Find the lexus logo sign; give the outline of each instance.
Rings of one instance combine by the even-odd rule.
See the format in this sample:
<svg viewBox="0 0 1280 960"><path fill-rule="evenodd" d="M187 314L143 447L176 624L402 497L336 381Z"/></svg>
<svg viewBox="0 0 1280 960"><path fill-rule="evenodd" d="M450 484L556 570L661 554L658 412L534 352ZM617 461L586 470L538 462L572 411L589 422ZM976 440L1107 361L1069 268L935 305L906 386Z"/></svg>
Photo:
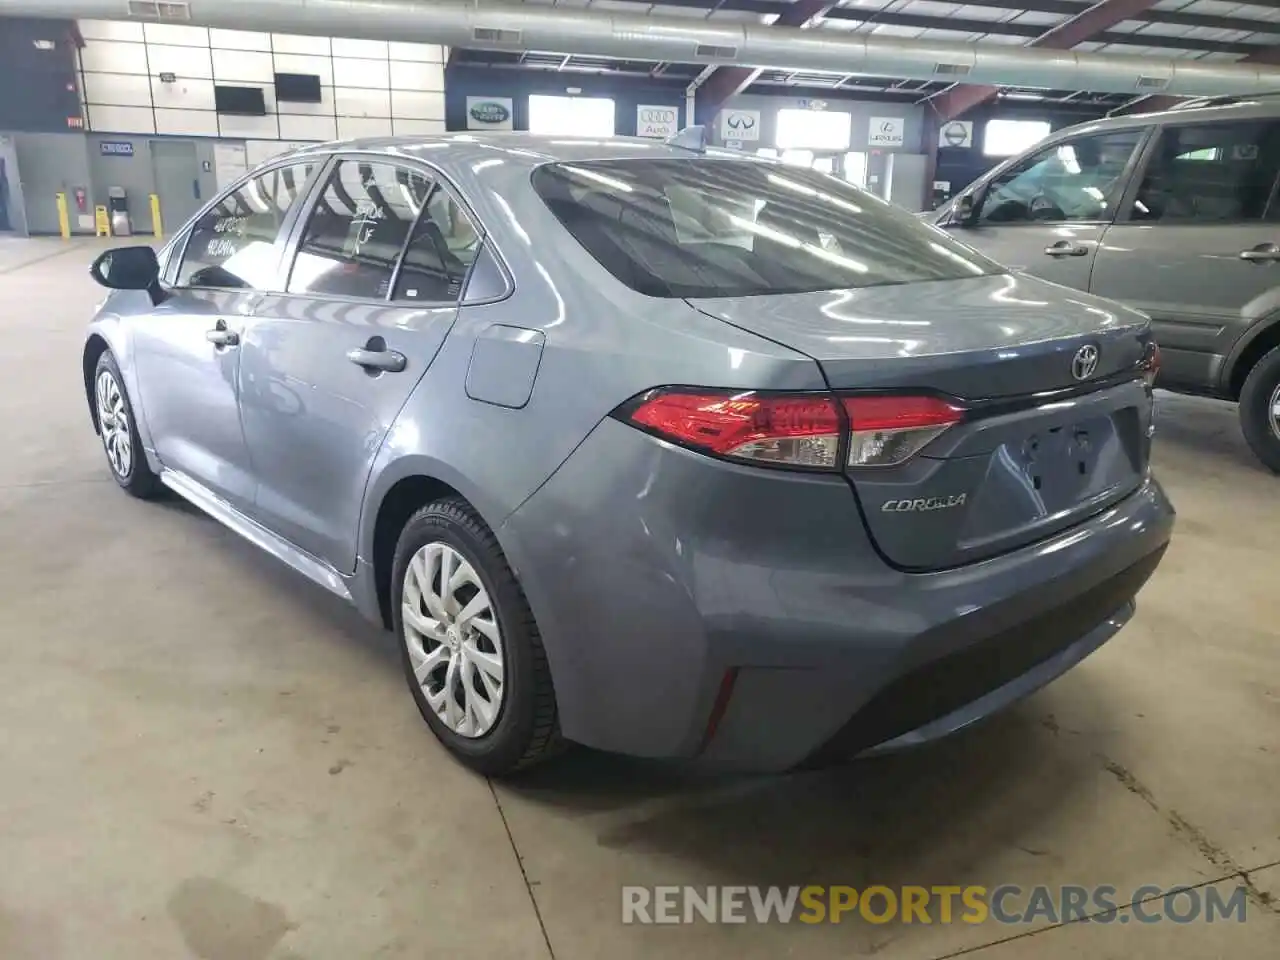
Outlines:
<svg viewBox="0 0 1280 960"><path fill-rule="evenodd" d="M637 109L636 136L659 139L663 139L676 135L679 127L679 108L671 106L651 105L639 105Z"/></svg>
<svg viewBox="0 0 1280 960"><path fill-rule="evenodd" d="M899 147L904 145L905 139L905 120L901 118L871 117L869 124L868 145L873 148L880 147Z"/></svg>

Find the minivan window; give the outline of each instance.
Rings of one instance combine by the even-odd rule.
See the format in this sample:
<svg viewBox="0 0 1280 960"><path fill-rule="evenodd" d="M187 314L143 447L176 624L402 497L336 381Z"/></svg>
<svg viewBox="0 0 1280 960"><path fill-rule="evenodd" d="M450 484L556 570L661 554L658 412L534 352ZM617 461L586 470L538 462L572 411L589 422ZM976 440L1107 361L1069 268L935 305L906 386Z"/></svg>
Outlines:
<svg viewBox="0 0 1280 960"><path fill-rule="evenodd" d="M277 261L274 243L287 215L300 196L314 169L314 163L307 162L278 167L250 179L217 202L193 223L176 280L178 287L204 287L267 290L274 286Z"/></svg>
<svg viewBox="0 0 1280 960"><path fill-rule="evenodd" d="M288 292L386 300L394 270L410 232L430 192L431 181L421 173L389 163L349 159L339 161L315 205L305 229L288 282Z"/></svg>
<svg viewBox="0 0 1280 960"><path fill-rule="evenodd" d="M1280 124L1259 120L1189 126L1172 126L1162 129L1129 214L1133 221L1213 223L1259 220L1266 216L1280 170Z"/></svg>
<svg viewBox="0 0 1280 960"><path fill-rule="evenodd" d="M640 293L656 297L725 297L792 293L961 278L1002 272L1002 268L905 212L841 181L814 171L743 160L709 159L631 159L547 164L534 171L533 187L573 237L615 277Z"/></svg>
<svg viewBox="0 0 1280 960"><path fill-rule="evenodd" d="M1124 173L1144 132L1140 130L1125 130L1116 132L1077 137L1049 146L1012 165L993 179L988 186L980 209L979 222L985 224L1111 220L1125 185Z"/></svg>

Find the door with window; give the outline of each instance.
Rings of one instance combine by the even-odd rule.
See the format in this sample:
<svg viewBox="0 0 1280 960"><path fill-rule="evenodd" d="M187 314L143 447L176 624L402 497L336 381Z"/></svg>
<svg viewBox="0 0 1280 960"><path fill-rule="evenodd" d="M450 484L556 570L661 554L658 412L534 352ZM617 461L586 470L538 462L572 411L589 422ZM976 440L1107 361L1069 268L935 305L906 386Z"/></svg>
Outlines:
<svg viewBox="0 0 1280 960"><path fill-rule="evenodd" d="M1280 215L1275 196L1280 165L1280 123L1269 120L1236 121L1164 127L1150 148L1132 201L1105 235L1093 274L1091 291L1123 301L1150 314L1163 357L1162 380L1201 389L1214 389L1225 358L1240 335L1256 320L1280 308Z"/></svg>
<svg viewBox="0 0 1280 960"><path fill-rule="evenodd" d="M260 521L311 555L344 573L354 569L360 507L373 459L397 414L437 353L455 319L464 281L482 246L476 226L451 193L421 169L373 157L350 156L334 161L291 246L285 290L260 299L243 346L241 417L259 484L255 510Z"/></svg>
<svg viewBox="0 0 1280 960"><path fill-rule="evenodd" d="M142 404L157 454L166 468L184 473L244 512L253 505L255 485L238 413L240 345L256 297L276 285L276 271L294 209L313 169L306 163L276 167L241 184L199 217L166 269L165 286L169 297L149 315L135 317L133 347Z"/></svg>
<svg viewBox="0 0 1280 960"><path fill-rule="evenodd" d="M1146 135L1145 129L1136 128L1070 138L1036 151L996 175L981 193L973 223L957 232L957 238L1006 266L1087 291L1096 252L1104 231L1113 219L1138 148Z"/></svg>

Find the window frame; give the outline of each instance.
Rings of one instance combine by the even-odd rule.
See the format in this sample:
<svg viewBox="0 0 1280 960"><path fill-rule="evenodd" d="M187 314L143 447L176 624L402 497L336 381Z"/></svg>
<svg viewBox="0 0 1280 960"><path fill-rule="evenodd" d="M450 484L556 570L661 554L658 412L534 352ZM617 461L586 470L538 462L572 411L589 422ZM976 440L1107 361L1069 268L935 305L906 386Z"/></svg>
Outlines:
<svg viewBox="0 0 1280 960"><path fill-rule="evenodd" d="M1173 119L1153 126L1153 133L1148 139L1141 152L1140 163L1121 201L1121 212L1113 222L1118 225L1134 225L1146 227L1181 228L1246 227L1276 222L1277 200L1280 195L1280 163L1277 164L1277 170L1268 199L1259 218L1203 221L1193 220L1140 220L1133 217L1133 206L1151 164L1159 155L1160 143L1168 130L1202 128L1255 123L1262 126L1273 125L1280 127L1280 121L1266 117L1234 117L1190 122Z"/></svg>
<svg viewBox="0 0 1280 960"><path fill-rule="evenodd" d="M1136 193L1138 182L1136 174L1152 143L1154 126L1147 124L1080 130L1064 136L1051 137L1022 154L1010 158L990 172L977 189L981 191L981 202L976 209L972 227L977 230L1057 226L1107 226L1117 222L1118 212L1127 208L1132 193ZM1124 185L1120 191L1110 217L1084 219L1018 220L989 223L981 221L981 210L988 200L995 181L1011 168L1034 158L1087 138L1101 137L1135 132L1140 135L1120 175Z"/></svg>
<svg viewBox="0 0 1280 960"><path fill-rule="evenodd" d="M315 206L340 163L349 161L379 163L407 170L426 178L430 183L422 208L410 227L392 272L386 296L380 298L357 297L321 293L278 291L272 294L297 299L332 301L363 304L378 304L397 309L430 309L452 306L458 307L500 302L514 294L513 275L482 221L445 174L436 166L417 158L374 151L354 151L331 152L311 184L288 233L277 271L277 281L282 288L286 287L295 263L300 243ZM505 291L500 296L474 301L467 300L465 296L478 255L469 265L456 299L449 301L397 301L392 299L401 271L405 251L436 190L442 190L469 218L476 228L481 246L488 246L497 261L505 283Z"/></svg>
<svg viewBox="0 0 1280 960"><path fill-rule="evenodd" d="M169 251L161 279L162 287L171 292L219 292L277 294L282 286L281 265L287 244L301 211L308 208L318 174L327 167L330 154L318 153L309 155L286 154L250 171L233 182L231 186L219 192L203 206L175 239ZM315 166L298 195L296 202L283 221L273 244L277 249L275 266L272 271L273 289L209 286L178 285L177 278L185 261L194 227L206 213L251 181L286 167L304 164L310 162Z"/></svg>

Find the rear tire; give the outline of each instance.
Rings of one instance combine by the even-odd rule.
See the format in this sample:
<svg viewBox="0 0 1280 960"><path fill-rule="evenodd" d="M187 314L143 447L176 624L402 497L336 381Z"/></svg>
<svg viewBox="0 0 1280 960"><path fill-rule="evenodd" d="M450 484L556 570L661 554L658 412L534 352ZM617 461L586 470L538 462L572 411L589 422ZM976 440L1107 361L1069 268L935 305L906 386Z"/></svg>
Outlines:
<svg viewBox="0 0 1280 960"><path fill-rule="evenodd" d="M125 386L125 381L109 348L100 355L94 373L94 401L98 430L112 475L119 486L133 496L143 499L154 499L163 489L158 477L151 469L143 448L134 413Z"/></svg>
<svg viewBox="0 0 1280 960"><path fill-rule="evenodd" d="M562 748L552 679L536 622L515 576L490 529L464 499L453 497L425 505L408 520L399 538L392 573L392 620L409 686L421 714L441 743L465 765L486 776L504 776L549 758ZM459 585L454 591L444 583L446 570ZM469 621L465 613L478 610Z"/></svg>
<svg viewBox="0 0 1280 960"><path fill-rule="evenodd" d="M1238 413L1244 437L1257 458L1273 472L1280 473L1280 346L1263 356L1251 369L1240 394Z"/></svg>

